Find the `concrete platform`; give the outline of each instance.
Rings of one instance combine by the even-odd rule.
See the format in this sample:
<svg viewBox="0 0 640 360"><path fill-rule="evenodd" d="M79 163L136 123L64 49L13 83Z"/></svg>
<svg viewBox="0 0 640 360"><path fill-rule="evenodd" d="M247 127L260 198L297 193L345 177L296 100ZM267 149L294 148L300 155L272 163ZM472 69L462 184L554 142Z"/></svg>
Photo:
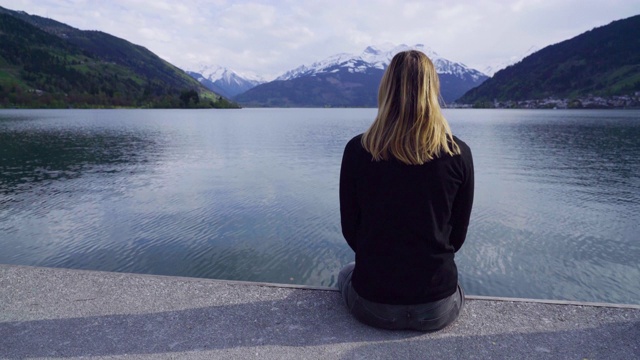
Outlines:
<svg viewBox="0 0 640 360"><path fill-rule="evenodd" d="M0 358L11 359L39 358L216 359L420 359L434 358L455 359L640 359L640 306L612 306L564 304L470 297L462 315L455 324L437 333L397 332L374 329L361 324L349 316L337 292L330 289L315 289L199 279L0 265Z"/></svg>

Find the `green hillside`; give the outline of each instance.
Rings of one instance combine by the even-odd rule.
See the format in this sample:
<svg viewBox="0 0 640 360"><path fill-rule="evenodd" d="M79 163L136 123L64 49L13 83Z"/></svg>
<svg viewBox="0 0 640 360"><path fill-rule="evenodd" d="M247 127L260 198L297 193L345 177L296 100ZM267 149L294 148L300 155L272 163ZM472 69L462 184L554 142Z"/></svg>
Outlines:
<svg viewBox="0 0 640 360"><path fill-rule="evenodd" d="M456 102L470 104L479 104L496 101L515 101L554 98L577 99L593 96L611 97L616 96L632 96L640 90L640 14L599 27L568 40L547 47L525 58L520 62L498 72L492 77L479 86L469 91Z"/></svg>
<svg viewBox="0 0 640 360"><path fill-rule="evenodd" d="M238 106L205 88L181 70L163 60L143 47L132 44L127 41L99 31L82 31L52 20L0 8L0 107L56 108L79 107L158 107L177 108L236 107Z"/></svg>

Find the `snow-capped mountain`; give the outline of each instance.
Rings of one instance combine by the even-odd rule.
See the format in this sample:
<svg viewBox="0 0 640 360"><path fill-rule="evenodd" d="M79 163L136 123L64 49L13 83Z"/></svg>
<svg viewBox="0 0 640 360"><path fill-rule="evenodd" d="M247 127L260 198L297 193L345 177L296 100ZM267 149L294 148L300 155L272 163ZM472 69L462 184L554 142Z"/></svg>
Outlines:
<svg viewBox="0 0 640 360"><path fill-rule="evenodd" d="M375 68L384 70L388 65L395 54L402 51L411 50L417 50L423 52L432 60L438 74L448 74L463 78L468 77L476 81L486 77L486 75L474 69L468 68L466 65L448 60L440 56L434 51L422 44L418 44L411 46L402 44L397 46L390 45L382 46L368 46L361 54L357 55L346 53L342 53L334 55L310 65L303 65L295 69L289 71L278 77L276 80L290 80L302 76L308 76L335 70L336 66L347 68L350 73L364 72L369 68Z"/></svg>
<svg viewBox="0 0 640 360"><path fill-rule="evenodd" d="M187 71L187 74L194 78L211 90L229 98L246 91L266 81L260 77L252 74L240 74L230 69L215 65L201 65L197 71Z"/></svg>
<svg viewBox="0 0 640 360"><path fill-rule="evenodd" d="M441 86L441 95L445 102L453 102L467 91L481 84L488 77L479 71L441 57L435 52L421 44L411 46L403 45L368 46L361 54L340 53L308 65L302 65L283 74L274 81L259 85L235 97L234 100L246 106L296 106L319 107L331 106L348 107L375 107L377 103L377 90L384 71L397 52L413 49L421 51L430 57L439 75Z"/></svg>

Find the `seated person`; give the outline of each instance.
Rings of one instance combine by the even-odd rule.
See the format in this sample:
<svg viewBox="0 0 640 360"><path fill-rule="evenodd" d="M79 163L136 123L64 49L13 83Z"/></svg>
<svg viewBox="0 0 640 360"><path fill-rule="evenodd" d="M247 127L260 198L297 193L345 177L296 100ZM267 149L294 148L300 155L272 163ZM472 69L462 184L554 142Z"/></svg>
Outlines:
<svg viewBox="0 0 640 360"><path fill-rule="evenodd" d="M385 72L379 88L377 116L368 130L350 140L346 146L341 165L339 194L342 232L348 244L355 253L355 262L344 267L339 274L338 286L349 310L355 318L366 324L380 328L431 331L439 330L455 321L464 305L464 292L459 284L454 256L465 240L472 207L474 188L474 171L470 147L453 135L439 105L439 80L433 64L425 54L412 50L396 54Z"/></svg>

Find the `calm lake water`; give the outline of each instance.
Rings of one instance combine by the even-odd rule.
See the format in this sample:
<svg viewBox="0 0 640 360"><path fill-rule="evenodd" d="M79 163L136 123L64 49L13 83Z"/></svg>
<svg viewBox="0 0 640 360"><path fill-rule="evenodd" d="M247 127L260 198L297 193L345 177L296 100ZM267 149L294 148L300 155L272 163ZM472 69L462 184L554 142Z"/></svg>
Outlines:
<svg viewBox="0 0 640 360"><path fill-rule="evenodd" d="M246 109L232 110L0 110L0 263L329 286L335 286L339 269L354 257L342 237L339 224L338 177L343 147L351 137L366 130L375 115L375 109ZM456 258L462 283L468 294L640 304L640 111L450 110L444 111L454 132L472 147L476 171L476 199L467 241Z"/></svg>

